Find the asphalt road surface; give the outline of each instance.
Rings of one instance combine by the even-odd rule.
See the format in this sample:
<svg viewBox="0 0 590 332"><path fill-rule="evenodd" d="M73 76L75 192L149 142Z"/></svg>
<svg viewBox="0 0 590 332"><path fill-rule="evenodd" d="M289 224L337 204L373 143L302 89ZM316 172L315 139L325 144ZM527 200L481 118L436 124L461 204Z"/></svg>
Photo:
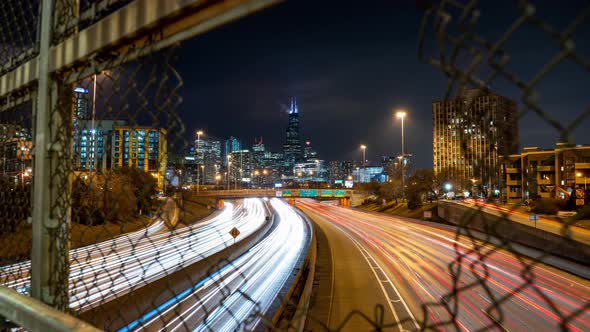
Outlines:
<svg viewBox="0 0 590 332"><path fill-rule="evenodd" d="M408 330L425 329L469 331L551 331L563 329L582 331L590 331L590 285L589 281L516 255L490 244L456 235L455 227L326 205L308 200L297 202L298 206L316 222L325 233L332 251L334 265L332 301L325 301L330 311L328 322L329 328L345 331L367 330L372 326L358 318L343 323L352 310L358 310L374 320L375 324L389 330ZM383 305L385 312L382 322L375 321L374 308L379 303Z"/></svg>

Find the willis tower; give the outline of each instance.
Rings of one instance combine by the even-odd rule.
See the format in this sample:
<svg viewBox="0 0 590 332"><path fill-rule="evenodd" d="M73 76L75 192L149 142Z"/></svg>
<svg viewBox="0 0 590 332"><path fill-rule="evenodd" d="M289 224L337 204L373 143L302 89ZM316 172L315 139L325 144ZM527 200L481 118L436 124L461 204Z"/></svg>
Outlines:
<svg viewBox="0 0 590 332"><path fill-rule="evenodd" d="M293 175L293 168L295 164L301 160L302 150L299 133L299 115L296 100L292 98L291 103L289 110L289 120L288 125L286 131L286 139L285 143L283 147L285 166L286 175Z"/></svg>

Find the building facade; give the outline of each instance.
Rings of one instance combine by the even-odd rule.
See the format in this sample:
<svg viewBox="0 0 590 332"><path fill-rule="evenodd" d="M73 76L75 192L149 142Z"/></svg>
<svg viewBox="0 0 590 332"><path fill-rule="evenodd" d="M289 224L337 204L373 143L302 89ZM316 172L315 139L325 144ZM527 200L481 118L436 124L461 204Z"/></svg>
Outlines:
<svg viewBox="0 0 590 332"><path fill-rule="evenodd" d="M301 183L322 183L327 182L328 176L328 171L324 161L316 159L317 160L311 160L295 164L293 171L294 177L294 182Z"/></svg>
<svg viewBox="0 0 590 332"><path fill-rule="evenodd" d="M15 184L25 184L30 182L32 174L32 156L31 152L32 146L32 138L31 131L18 125L10 124L0 124L0 169L3 179Z"/></svg>
<svg viewBox="0 0 590 332"><path fill-rule="evenodd" d="M112 148L113 162L113 168L128 167L137 168L145 171L151 174L157 179L157 189L162 192L165 187L166 172L167 164L167 138L165 129L158 129L150 127L131 126L115 126L113 129L113 144Z"/></svg>
<svg viewBox="0 0 590 332"><path fill-rule="evenodd" d="M77 140L73 156L73 166L76 171L98 171L112 168L112 144L113 128L116 126L124 126L126 121L110 120L103 120L95 122L83 120L79 122L76 134Z"/></svg>
<svg viewBox="0 0 590 332"><path fill-rule="evenodd" d="M471 190L475 182L486 195L500 187L501 178L500 173L500 156L517 153L519 141L518 126L518 116L515 102L506 98L490 92L472 88L459 97L454 99L432 102L433 118L433 155L434 173L453 183L455 190Z"/></svg>
<svg viewBox="0 0 590 332"><path fill-rule="evenodd" d="M225 141L224 146L222 161L224 166L227 166L228 155L231 155L232 152L242 150L242 146L241 142L238 138L231 136Z"/></svg>
<svg viewBox="0 0 590 332"><path fill-rule="evenodd" d="M506 203L519 203L532 198L557 198L566 199L578 190L587 191L590 187L590 145L576 145L568 143L557 143L555 149L541 149L537 147L525 147L522 153L505 156L502 161L501 171L503 178L502 198Z"/></svg>
<svg viewBox="0 0 590 332"><path fill-rule="evenodd" d="M293 176L293 169L296 163L301 161L302 155L302 150L300 138L300 125L298 109L295 99L292 99L289 111L289 118L288 125L286 129L286 136L285 143L283 146L285 176Z"/></svg>

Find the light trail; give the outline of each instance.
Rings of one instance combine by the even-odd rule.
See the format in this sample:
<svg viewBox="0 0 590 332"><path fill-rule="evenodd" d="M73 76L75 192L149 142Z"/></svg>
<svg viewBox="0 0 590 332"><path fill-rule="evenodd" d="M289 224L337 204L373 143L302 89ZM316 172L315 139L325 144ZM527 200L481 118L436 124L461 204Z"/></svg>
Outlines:
<svg viewBox="0 0 590 332"><path fill-rule="evenodd" d="M259 318L249 321L248 326L243 325L246 320L254 314L264 314L276 298L303 253L305 247L306 231L305 221L286 203L277 199L271 199L272 208L277 212L278 221L275 228L262 240L235 260L145 315L118 331L158 330L173 331L190 329L196 331L210 330L219 331L232 331L238 329L252 329L258 324Z"/></svg>
<svg viewBox="0 0 590 332"><path fill-rule="evenodd" d="M260 199L247 199L236 207L227 201L226 207L220 214L197 224L169 231L162 230L162 225L132 233L93 245L73 250L70 255L72 261L70 275L70 307L79 312L85 311L114 299L209 256L233 244L234 240L228 233L232 227L239 227L242 237L247 237L264 224L266 215L265 209ZM4 284L9 287L24 290L29 287L30 280L27 276ZM7 269L23 268L11 266ZM18 264L31 264L27 262Z"/></svg>
<svg viewBox="0 0 590 332"><path fill-rule="evenodd" d="M374 213L369 213L321 204L305 200L300 205L346 230L366 250L379 259L387 269L388 274L407 300L416 317L426 329L452 329L468 331L493 329L498 330L555 330L563 328L574 331L590 331L590 283L586 280L509 252L493 245L461 236L456 238L455 228ZM422 305L427 303L426 317L422 311Z"/></svg>

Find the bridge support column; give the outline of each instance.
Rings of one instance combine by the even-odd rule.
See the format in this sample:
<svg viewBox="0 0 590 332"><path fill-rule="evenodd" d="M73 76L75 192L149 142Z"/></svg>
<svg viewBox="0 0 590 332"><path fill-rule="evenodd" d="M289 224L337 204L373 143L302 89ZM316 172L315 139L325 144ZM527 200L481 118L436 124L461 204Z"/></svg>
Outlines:
<svg viewBox="0 0 590 332"><path fill-rule="evenodd" d="M343 198L339 198L339 205L343 207L350 207L350 198L345 197Z"/></svg>

